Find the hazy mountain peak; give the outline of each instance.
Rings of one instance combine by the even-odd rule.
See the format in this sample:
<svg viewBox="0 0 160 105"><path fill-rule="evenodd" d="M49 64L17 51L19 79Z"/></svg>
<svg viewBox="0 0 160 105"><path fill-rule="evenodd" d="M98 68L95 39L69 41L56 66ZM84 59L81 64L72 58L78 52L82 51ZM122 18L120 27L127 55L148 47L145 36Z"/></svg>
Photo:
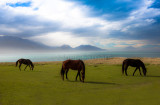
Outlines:
<svg viewBox="0 0 160 105"><path fill-rule="evenodd" d="M63 45L59 47L63 48L73 48L71 46L67 45Z"/></svg>
<svg viewBox="0 0 160 105"><path fill-rule="evenodd" d="M75 48L77 50L81 50L94 51L100 51L105 50L91 45L81 45Z"/></svg>
<svg viewBox="0 0 160 105"><path fill-rule="evenodd" d="M39 50L43 51L47 50L60 51L66 50L64 51L77 51L75 50L82 51L101 51L104 50L97 47L90 45L81 45L75 48L70 47L72 46L67 45L63 45L59 47L50 47L41 43L38 43L27 39L23 39L18 37L10 36L0 36L0 48L3 49L13 49L28 50L28 49L31 50Z"/></svg>

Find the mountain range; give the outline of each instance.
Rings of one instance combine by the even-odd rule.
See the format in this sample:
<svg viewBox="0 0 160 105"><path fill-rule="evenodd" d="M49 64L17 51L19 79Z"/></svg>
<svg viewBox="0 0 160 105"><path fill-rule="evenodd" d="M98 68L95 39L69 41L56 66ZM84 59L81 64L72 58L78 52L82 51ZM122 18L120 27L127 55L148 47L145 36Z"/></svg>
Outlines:
<svg viewBox="0 0 160 105"><path fill-rule="evenodd" d="M41 43L35 42L27 39L23 39L18 37L8 36L0 36L0 49L3 50L14 50L12 49L17 50L49 50L53 51L51 50L56 51L103 51L105 50L94 46L88 45L81 45L77 47L73 48L68 45L57 46L53 47L48 46Z"/></svg>

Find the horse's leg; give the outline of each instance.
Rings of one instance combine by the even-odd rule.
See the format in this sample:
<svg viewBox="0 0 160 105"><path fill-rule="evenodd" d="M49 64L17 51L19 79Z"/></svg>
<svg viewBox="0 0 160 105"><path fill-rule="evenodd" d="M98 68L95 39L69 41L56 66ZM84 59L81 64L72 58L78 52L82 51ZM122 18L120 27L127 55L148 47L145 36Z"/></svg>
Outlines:
<svg viewBox="0 0 160 105"><path fill-rule="evenodd" d="M21 68L21 62L19 65L20 72L21 70L20 66Z"/></svg>
<svg viewBox="0 0 160 105"><path fill-rule="evenodd" d="M31 70L31 66L29 65L30 70Z"/></svg>
<svg viewBox="0 0 160 105"><path fill-rule="evenodd" d="M139 66L139 72L142 77L141 71Z"/></svg>
<svg viewBox="0 0 160 105"><path fill-rule="evenodd" d="M84 79L85 75L83 71L81 72L82 82L84 82Z"/></svg>
<svg viewBox="0 0 160 105"><path fill-rule="evenodd" d="M135 72L134 70L133 77L138 68L136 66Z"/></svg>
<svg viewBox="0 0 160 105"><path fill-rule="evenodd" d="M81 78L81 74L79 70L79 77L80 81L82 81Z"/></svg>
<svg viewBox="0 0 160 105"><path fill-rule="evenodd" d="M62 80L64 81L64 74L65 72L63 68L61 71Z"/></svg>
<svg viewBox="0 0 160 105"><path fill-rule="evenodd" d="M27 65L24 70L25 72L25 69L29 66Z"/></svg>
<svg viewBox="0 0 160 105"><path fill-rule="evenodd" d="M66 79L68 80L67 74L69 70L68 68L66 71Z"/></svg>
<svg viewBox="0 0 160 105"><path fill-rule="evenodd" d="M32 70L33 71L32 67L33 66L29 65L31 71Z"/></svg>
<svg viewBox="0 0 160 105"><path fill-rule="evenodd" d="M76 80L77 82L77 78L79 74L79 70L77 73Z"/></svg>
<svg viewBox="0 0 160 105"><path fill-rule="evenodd" d="M127 72L128 66L129 65L125 66L125 75L128 76Z"/></svg>
<svg viewBox="0 0 160 105"><path fill-rule="evenodd" d="M79 77L81 82L80 71L78 71L76 78L76 82L77 80L78 75Z"/></svg>

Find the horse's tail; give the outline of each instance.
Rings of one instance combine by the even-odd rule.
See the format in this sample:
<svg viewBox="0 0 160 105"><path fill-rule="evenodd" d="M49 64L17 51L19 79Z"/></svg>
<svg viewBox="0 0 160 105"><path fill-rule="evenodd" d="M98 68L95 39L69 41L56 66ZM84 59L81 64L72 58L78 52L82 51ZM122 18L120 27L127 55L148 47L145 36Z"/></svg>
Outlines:
<svg viewBox="0 0 160 105"><path fill-rule="evenodd" d="M64 76L65 72L63 66L62 64L61 73L62 80L64 80Z"/></svg>
<svg viewBox="0 0 160 105"><path fill-rule="evenodd" d="M17 67L19 60L17 60L16 63L16 67Z"/></svg>
<svg viewBox="0 0 160 105"><path fill-rule="evenodd" d="M124 74L124 68L125 62L123 60L122 67L122 74Z"/></svg>

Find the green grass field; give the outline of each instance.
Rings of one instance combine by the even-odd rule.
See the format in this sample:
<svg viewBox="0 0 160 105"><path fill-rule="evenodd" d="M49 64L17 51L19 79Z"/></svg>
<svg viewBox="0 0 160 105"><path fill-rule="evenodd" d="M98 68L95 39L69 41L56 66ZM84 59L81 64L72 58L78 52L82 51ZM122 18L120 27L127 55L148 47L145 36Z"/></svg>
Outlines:
<svg viewBox="0 0 160 105"><path fill-rule="evenodd" d="M16 69L15 65L7 63L8 64L0 64L0 105L159 105L160 103L159 96L160 98L160 65L146 65L148 71L146 77L140 76L138 71L135 76L131 76L135 68L129 68L128 71L129 76L123 76L121 73L121 65L114 65L100 64L92 65L86 64L86 73L85 84L79 81L75 81L75 76L76 78L77 71L70 70L68 73L69 80L62 81L60 74L61 63L52 63L36 64L34 71L30 71L28 67L25 71L19 71L18 66Z"/></svg>

